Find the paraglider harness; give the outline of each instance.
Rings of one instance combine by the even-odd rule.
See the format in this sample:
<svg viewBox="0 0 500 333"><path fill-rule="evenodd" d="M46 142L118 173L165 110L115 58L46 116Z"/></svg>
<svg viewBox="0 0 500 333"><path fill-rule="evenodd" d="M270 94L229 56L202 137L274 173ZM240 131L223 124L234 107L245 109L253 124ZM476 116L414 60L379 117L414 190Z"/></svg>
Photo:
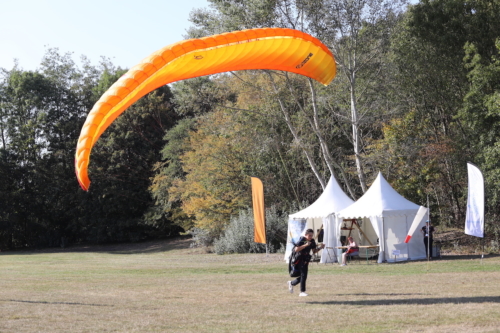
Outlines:
<svg viewBox="0 0 500 333"><path fill-rule="evenodd" d="M292 243L294 246L291 253L289 257L289 265L288 270L291 278L292 277L299 277L301 274L301 267L306 264L310 261L312 257L309 253L307 254L303 254L300 252L296 252L295 249L299 246L303 239L301 238L298 243L294 243L292 240Z"/></svg>

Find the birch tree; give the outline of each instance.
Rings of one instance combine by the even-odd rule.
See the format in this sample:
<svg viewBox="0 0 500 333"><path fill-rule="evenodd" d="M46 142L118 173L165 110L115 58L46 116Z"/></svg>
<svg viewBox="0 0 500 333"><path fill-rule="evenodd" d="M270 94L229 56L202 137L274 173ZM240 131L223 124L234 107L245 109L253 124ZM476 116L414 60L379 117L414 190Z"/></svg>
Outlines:
<svg viewBox="0 0 500 333"><path fill-rule="evenodd" d="M332 175L338 174L352 197L356 198L356 190L351 187L352 180L346 175L345 166L349 160L346 156L332 154L332 143L326 140L325 126L319 122L318 114L323 112L319 109L325 108L331 117L335 117L340 130L344 132L352 144L352 154L361 192L367 191L363 157L367 143L366 139L371 133L365 124L370 123L384 111L388 109L383 91L383 81L387 74L387 65L384 56L389 44L389 38L401 12L405 9L406 0L258 0L249 1L231 0L209 0L211 8L192 11L191 20L195 25L189 32L191 37L199 37L206 34L266 26L286 27L300 30L311 34L327 44L333 52L337 61L338 73L328 98L318 91L325 89L309 81L300 89L309 91L306 105L300 103L296 105L308 121L309 129L316 137L316 143L320 148L321 156ZM325 182L308 151L303 148L303 153L307 156L311 169L323 187ZM296 140L300 142L304 140L293 127L293 123L287 118L285 104L279 103L286 121ZM297 101L297 91L290 88L290 93ZM286 83L290 86L287 73ZM322 98L318 100L320 93Z"/></svg>
<svg viewBox="0 0 500 333"><path fill-rule="evenodd" d="M357 173L360 185L363 192L367 189L365 172L362 160L366 143L363 137L364 133L363 127L368 123L373 124L373 120L383 112L387 112L386 97L384 93L385 79L389 71L386 54L388 49L390 37L395 27L399 17L405 8L407 0L315 0L307 2L306 11L308 27L313 34L329 46L336 58L339 73L337 79L345 82L344 87L347 97L344 108L341 103L332 103L331 111L341 122L349 121L351 129L349 134L352 144ZM336 108L340 113L336 113Z"/></svg>
<svg viewBox="0 0 500 333"><path fill-rule="evenodd" d="M192 12L191 21L196 25L188 31L190 37L200 37L205 35L243 29L270 26L287 27L308 32L305 2L284 0L276 1L263 0L245 1L236 0L232 1L210 0L211 10L199 9ZM324 189L326 185L326 181L317 160L313 157L303 134L304 130L299 129L293 119L294 108L298 110L307 121L309 131L316 136L316 145L321 148L319 151L325 164L332 175L339 174L350 195L355 198L356 194L342 164L337 156L333 156L329 147L324 129L319 119L321 104L316 100L318 85L310 80L303 80L300 88L293 88L299 80L290 79L288 73L267 72L270 79L270 90L262 92L273 96L277 99L284 118L296 142L306 157L312 171ZM298 91L309 92L308 96L299 96ZM291 98L283 97L287 93Z"/></svg>

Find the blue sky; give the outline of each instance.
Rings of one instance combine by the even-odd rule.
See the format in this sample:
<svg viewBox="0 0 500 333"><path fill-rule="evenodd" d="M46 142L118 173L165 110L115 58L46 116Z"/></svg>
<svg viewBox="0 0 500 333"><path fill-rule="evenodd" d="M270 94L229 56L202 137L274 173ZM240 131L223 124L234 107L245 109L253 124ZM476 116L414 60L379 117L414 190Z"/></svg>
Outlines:
<svg viewBox="0 0 500 333"><path fill-rule="evenodd" d="M95 66L102 56L110 58L112 63L123 68L129 68L156 50L183 39L187 28L192 25L188 20L190 11L194 8L208 7L208 0L36 0L0 0L0 68L11 69L14 65L14 59L18 58L19 66L25 70L34 70L38 67L47 48L58 48L61 53L72 52L75 63L80 64L80 55L86 55Z"/></svg>

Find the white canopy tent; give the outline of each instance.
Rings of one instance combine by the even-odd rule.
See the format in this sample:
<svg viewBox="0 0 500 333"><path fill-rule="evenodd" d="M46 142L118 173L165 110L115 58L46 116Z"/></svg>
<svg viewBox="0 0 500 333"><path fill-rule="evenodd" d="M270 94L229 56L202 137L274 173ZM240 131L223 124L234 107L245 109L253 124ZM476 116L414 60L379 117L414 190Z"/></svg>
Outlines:
<svg viewBox="0 0 500 333"><path fill-rule="evenodd" d="M425 259L425 248L420 233L415 235L415 240L409 243L403 243L420 206L406 199L394 190L380 172L374 182L366 193L353 204L337 213L338 223L341 223L343 219L362 218L368 218L370 221L379 239L379 254L378 263L385 261L390 262L408 260ZM423 220L419 222L423 226L424 222ZM394 253L400 253L395 256Z"/></svg>
<svg viewBox="0 0 500 333"><path fill-rule="evenodd" d="M287 262L293 247L293 242L297 242L304 233L305 230L310 228L314 230L316 240L322 225L324 230L323 239L326 246L337 246L338 237L333 226L335 226L336 220L335 216L337 212L351 205L354 201L346 195L339 185L335 178L332 175L327 185L320 197L312 204L306 208L294 214L289 215L287 245L285 255L285 260ZM327 257L326 251L322 251L321 262L327 262Z"/></svg>

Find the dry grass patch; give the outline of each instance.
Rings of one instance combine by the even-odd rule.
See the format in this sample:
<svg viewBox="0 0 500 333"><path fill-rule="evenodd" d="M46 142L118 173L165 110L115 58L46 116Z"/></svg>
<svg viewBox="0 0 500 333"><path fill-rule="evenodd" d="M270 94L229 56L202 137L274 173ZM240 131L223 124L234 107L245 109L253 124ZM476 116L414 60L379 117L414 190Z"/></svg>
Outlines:
<svg viewBox="0 0 500 333"><path fill-rule="evenodd" d="M315 332L498 332L500 325L500 257L490 256L481 261L474 257L451 257L431 262L413 262L402 264L355 264L346 266L311 264L308 285L309 297L299 298L297 293L289 294L286 285L287 278L283 255L246 254L220 256L189 248L189 240L177 240L123 246L78 248L56 251L0 254L0 332L293 332L301 328Z"/></svg>

